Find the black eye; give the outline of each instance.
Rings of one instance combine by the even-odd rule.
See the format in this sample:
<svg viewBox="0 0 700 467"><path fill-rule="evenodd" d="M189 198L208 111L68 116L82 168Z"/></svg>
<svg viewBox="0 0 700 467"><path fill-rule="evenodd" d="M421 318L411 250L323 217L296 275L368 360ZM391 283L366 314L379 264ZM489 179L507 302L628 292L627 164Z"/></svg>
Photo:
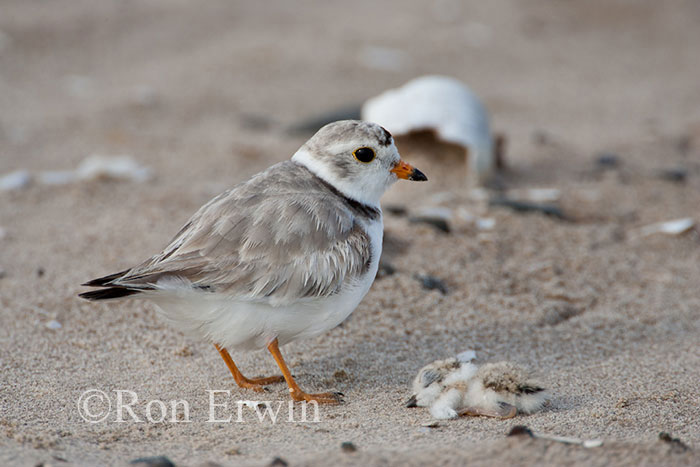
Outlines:
<svg viewBox="0 0 700 467"><path fill-rule="evenodd" d="M372 161L375 157L375 153L373 149L368 147L362 147L357 149L353 153L354 157L359 161L363 163L368 163Z"/></svg>

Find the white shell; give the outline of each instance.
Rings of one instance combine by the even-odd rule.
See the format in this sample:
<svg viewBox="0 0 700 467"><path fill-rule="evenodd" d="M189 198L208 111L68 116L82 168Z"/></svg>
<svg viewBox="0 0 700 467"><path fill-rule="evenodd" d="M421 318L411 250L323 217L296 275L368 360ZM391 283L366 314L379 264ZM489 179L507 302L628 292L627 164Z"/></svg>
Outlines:
<svg viewBox="0 0 700 467"><path fill-rule="evenodd" d="M142 166L129 156L110 156L92 155L81 162L76 171L79 178L85 180L104 178L105 179L111 179L126 180L138 182L143 182L148 180L152 177L152 173L150 169Z"/></svg>
<svg viewBox="0 0 700 467"><path fill-rule="evenodd" d="M62 328L62 324L59 322L55 320L52 320L47 323L46 322L46 327L53 330L61 329Z"/></svg>
<svg viewBox="0 0 700 467"><path fill-rule="evenodd" d="M459 145L468 149L471 169L481 180L493 170L493 144L489 124L489 117L486 109L480 100L465 84L453 78L434 75L430 75L417 78L396 89L389 90L365 102L362 109L362 119L379 123L394 135L404 135L415 131L432 129L444 141Z"/></svg>
<svg viewBox="0 0 700 467"><path fill-rule="evenodd" d="M695 226L695 221L691 218L683 218L679 219L650 225L641 228L639 232L641 236L645 236L657 233L662 233L670 235L679 235L686 232Z"/></svg>
<svg viewBox="0 0 700 467"><path fill-rule="evenodd" d="M40 184L47 185L65 185L74 182L76 178L76 174L72 171L43 171L38 174L38 180Z"/></svg>
<svg viewBox="0 0 700 467"><path fill-rule="evenodd" d="M27 187L31 183L32 179L31 175L28 171L24 170L17 170L0 177L0 191L9 191L21 189Z"/></svg>

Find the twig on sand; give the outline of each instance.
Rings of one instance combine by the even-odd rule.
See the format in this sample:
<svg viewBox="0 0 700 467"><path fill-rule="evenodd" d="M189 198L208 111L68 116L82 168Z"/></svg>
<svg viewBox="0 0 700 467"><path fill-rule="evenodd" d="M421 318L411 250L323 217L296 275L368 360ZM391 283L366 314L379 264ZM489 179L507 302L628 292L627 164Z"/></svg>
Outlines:
<svg viewBox="0 0 700 467"><path fill-rule="evenodd" d="M577 439L579 438L557 436L539 433L535 433L530 429L523 425L517 425L511 429L507 436L528 436L534 438L547 440L565 444L580 445L586 448L600 447L604 442L599 439L587 440Z"/></svg>

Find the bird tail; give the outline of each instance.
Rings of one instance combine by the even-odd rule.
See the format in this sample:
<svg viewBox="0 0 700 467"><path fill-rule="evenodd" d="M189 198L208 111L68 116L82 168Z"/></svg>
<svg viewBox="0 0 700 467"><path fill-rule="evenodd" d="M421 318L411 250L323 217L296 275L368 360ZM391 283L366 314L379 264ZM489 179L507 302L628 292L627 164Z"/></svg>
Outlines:
<svg viewBox="0 0 700 467"><path fill-rule="evenodd" d="M140 290L131 289L120 287L111 287L83 293L79 294L81 298L92 301L97 301L104 300L121 298L127 296L137 294L143 292Z"/></svg>
<svg viewBox="0 0 700 467"><path fill-rule="evenodd" d="M103 300L116 299L140 293L144 290L142 289L130 288L116 283L116 281L128 273L128 269L120 272L101 277L87 282L81 285L91 287L102 287L101 289L79 294L79 297L92 301L98 301Z"/></svg>

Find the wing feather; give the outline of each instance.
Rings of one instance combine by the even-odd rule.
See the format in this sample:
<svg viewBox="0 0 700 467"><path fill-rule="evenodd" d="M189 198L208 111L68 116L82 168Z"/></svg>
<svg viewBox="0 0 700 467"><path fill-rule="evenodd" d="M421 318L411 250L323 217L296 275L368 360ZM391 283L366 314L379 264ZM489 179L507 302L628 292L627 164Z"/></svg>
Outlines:
<svg viewBox="0 0 700 467"><path fill-rule="evenodd" d="M363 206L361 210L301 165L288 161L276 165L210 201L195 214L161 253L129 271L111 284L131 288L152 287L164 279L186 280L196 287L250 300L262 300L278 305L292 303L304 298L327 296L336 293L346 281L355 280L367 270L371 257L371 241L364 227L369 207ZM375 219L381 214L374 210Z"/></svg>

